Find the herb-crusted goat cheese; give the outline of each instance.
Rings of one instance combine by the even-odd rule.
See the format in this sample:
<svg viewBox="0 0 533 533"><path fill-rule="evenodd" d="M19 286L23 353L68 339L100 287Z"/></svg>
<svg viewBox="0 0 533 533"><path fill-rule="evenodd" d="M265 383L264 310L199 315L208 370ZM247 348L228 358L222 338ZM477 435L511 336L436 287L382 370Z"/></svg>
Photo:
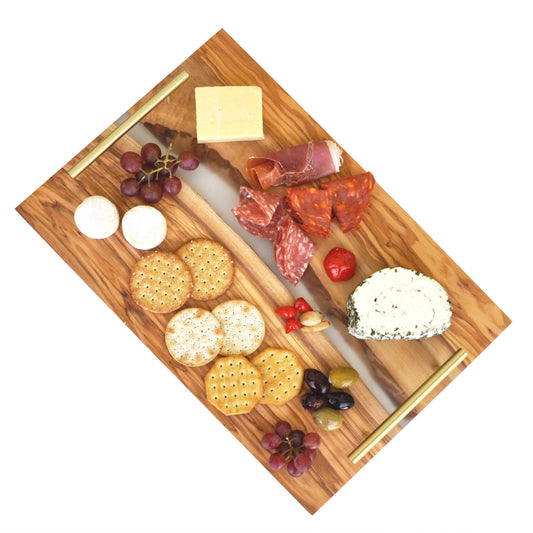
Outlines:
<svg viewBox="0 0 533 533"><path fill-rule="evenodd" d="M394 267L380 270L364 280L350 295L347 302L348 331L357 338L381 340L398 339L409 340L426 338L441 334L450 327L452 311L449 298L443 287L435 280L419 272L401 267Z"/></svg>

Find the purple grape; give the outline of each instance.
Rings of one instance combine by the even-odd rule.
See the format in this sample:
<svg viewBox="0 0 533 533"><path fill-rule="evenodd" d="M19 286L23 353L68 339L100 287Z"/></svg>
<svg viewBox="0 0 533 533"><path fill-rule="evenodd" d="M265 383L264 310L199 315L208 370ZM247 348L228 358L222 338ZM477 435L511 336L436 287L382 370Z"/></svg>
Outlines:
<svg viewBox="0 0 533 533"><path fill-rule="evenodd" d="M305 434L303 431L299 430L293 430L295 431L291 431L288 437L290 444L295 448L297 448L303 445L303 441Z"/></svg>
<svg viewBox="0 0 533 533"><path fill-rule="evenodd" d="M122 181L120 188L121 192L126 196L131 197L135 196L139 193L140 189L140 185L137 180L138 179L131 177L133 178L128 178Z"/></svg>
<svg viewBox="0 0 533 533"><path fill-rule="evenodd" d="M153 143L147 143L142 146L141 152L141 156L144 160L149 163L155 163L161 156L161 149L157 144Z"/></svg>
<svg viewBox="0 0 533 533"><path fill-rule="evenodd" d="M286 462L285 457L278 453L275 453L269 456L269 465L271 469L276 471L280 470L285 466Z"/></svg>
<svg viewBox="0 0 533 533"><path fill-rule="evenodd" d="M198 156L194 153L189 151L186 151L179 154L180 164L179 162L179 167L184 170L195 170L199 165L199 160Z"/></svg>
<svg viewBox="0 0 533 533"><path fill-rule="evenodd" d="M143 164L143 160L140 155L132 151L128 151L121 155L120 163L123 169L132 174L136 174L141 168Z"/></svg>
<svg viewBox="0 0 533 533"><path fill-rule="evenodd" d="M277 448L278 453L279 453L284 456L287 456L290 452L291 454L292 449L291 444L286 441L282 441Z"/></svg>
<svg viewBox="0 0 533 533"><path fill-rule="evenodd" d="M289 423L285 421L278 421L274 427L274 431L281 437L283 438L288 436L291 431L291 427Z"/></svg>
<svg viewBox="0 0 533 533"><path fill-rule="evenodd" d="M141 198L148 203L157 203L162 198L163 194L163 189L161 185L157 182L153 182L149 183L146 183L141 186L140 193Z"/></svg>
<svg viewBox="0 0 533 533"><path fill-rule="evenodd" d="M296 456L293 461L296 468L302 472L305 472L309 470L313 461L310 458L306 453L303 453Z"/></svg>
<svg viewBox="0 0 533 533"><path fill-rule="evenodd" d="M303 444L307 450L314 450L318 448L319 447L321 443L321 439L319 435L316 433L313 432L306 434L303 439Z"/></svg>
<svg viewBox="0 0 533 533"><path fill-rule="evenodd" d="M181 190L182 186L181 180L176 177L168 177L163 179L162 184L164 191L168 194L172 196L176 196Z"/></svg>
<svg viewBox="0 0 533 533"><path fill-rule="evenodd" d="M265 448L272 451L277 450L277 449L281 442L281 437L275 433L267 433L263 435L261 442L264 448Z"/></svg>
<svg viewBox="0 0 533 533"><path fill-rule="evenodd" d="M289 474L293 477L297 477L301 476L304 472L298 469L296 465L294 460L290 460L287 464L287 470Z"/></svg>

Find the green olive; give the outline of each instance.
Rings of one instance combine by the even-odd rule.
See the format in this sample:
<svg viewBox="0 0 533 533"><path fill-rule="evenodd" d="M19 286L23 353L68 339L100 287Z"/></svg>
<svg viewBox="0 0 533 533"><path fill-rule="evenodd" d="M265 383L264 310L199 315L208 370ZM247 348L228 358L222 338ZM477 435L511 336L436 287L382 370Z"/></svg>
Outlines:
<svg viewBox="0 0 533 533"><path fill-rule="evenodd" d="M354 384L358 380L359 376L358 372L354 369L350 367L340 367L334 368L329 372L329 381L332 386L339 389L343 389L348 388Z"/></svg>
<svg viewBox="0 0 533 533"><path fill-rule="evenodd" d="M337 429L342 425L343 421L343 417L341 412L335 410L329 407L323 407L313 412L312 416L316 424L321 428L327 431L331 431Z"/></svg>

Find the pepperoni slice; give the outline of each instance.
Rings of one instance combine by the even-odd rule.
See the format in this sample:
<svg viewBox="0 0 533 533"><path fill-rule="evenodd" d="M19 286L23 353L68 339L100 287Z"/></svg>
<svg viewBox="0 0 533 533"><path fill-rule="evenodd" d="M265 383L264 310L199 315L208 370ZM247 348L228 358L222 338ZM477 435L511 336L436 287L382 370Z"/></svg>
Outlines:
<svg viewBox="0 0 533 533"><path fill-rule="evenodd" d="M355 176L341 178L322 184L321 188L330 193L333 204L332 208L334 215L338 221L341 228L344 233L358 227L363 217L364 211L370 203L370 196L375 184L375 180L371 172Z"/></svg>
<svg viewBox="0 0 533 533"><path fill-rule="evenodd" d="M329 237L332 213L332 200L329 191L325 189L307 188L288 188L288 204L290 212L303 230L318 237L324 238Z"/></svg>

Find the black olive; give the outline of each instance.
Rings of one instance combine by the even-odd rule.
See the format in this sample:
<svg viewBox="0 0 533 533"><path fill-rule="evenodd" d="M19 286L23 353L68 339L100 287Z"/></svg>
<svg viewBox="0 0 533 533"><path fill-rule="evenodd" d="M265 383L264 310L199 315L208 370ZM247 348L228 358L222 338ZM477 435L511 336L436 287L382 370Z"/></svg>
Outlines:
<svg viewBox="0 0 533 533"><path fill-rule="evenodd" d="M304 373L304 379L307 385L308 385L312 392L319 394L327 394L330 390L330 385L328 377L318 370L314 369L306 369Z"/></svg>
<svg viewBox="0 0 533 533"><path fill-rule="evenodd" d="M326 395L328 406L334 409L339 410L345 410L350 408L354 406L354 401L353 397L349 394L340 390L339 392L331 392Z"/></svg>
<svg viewBox="0 0 533 533"><path fill-rule="evenodd" d="M316 410L326 405L327 404L327 400L326 396L314 393L305 393L301 398L301 402L304 409Z"/></svg>

